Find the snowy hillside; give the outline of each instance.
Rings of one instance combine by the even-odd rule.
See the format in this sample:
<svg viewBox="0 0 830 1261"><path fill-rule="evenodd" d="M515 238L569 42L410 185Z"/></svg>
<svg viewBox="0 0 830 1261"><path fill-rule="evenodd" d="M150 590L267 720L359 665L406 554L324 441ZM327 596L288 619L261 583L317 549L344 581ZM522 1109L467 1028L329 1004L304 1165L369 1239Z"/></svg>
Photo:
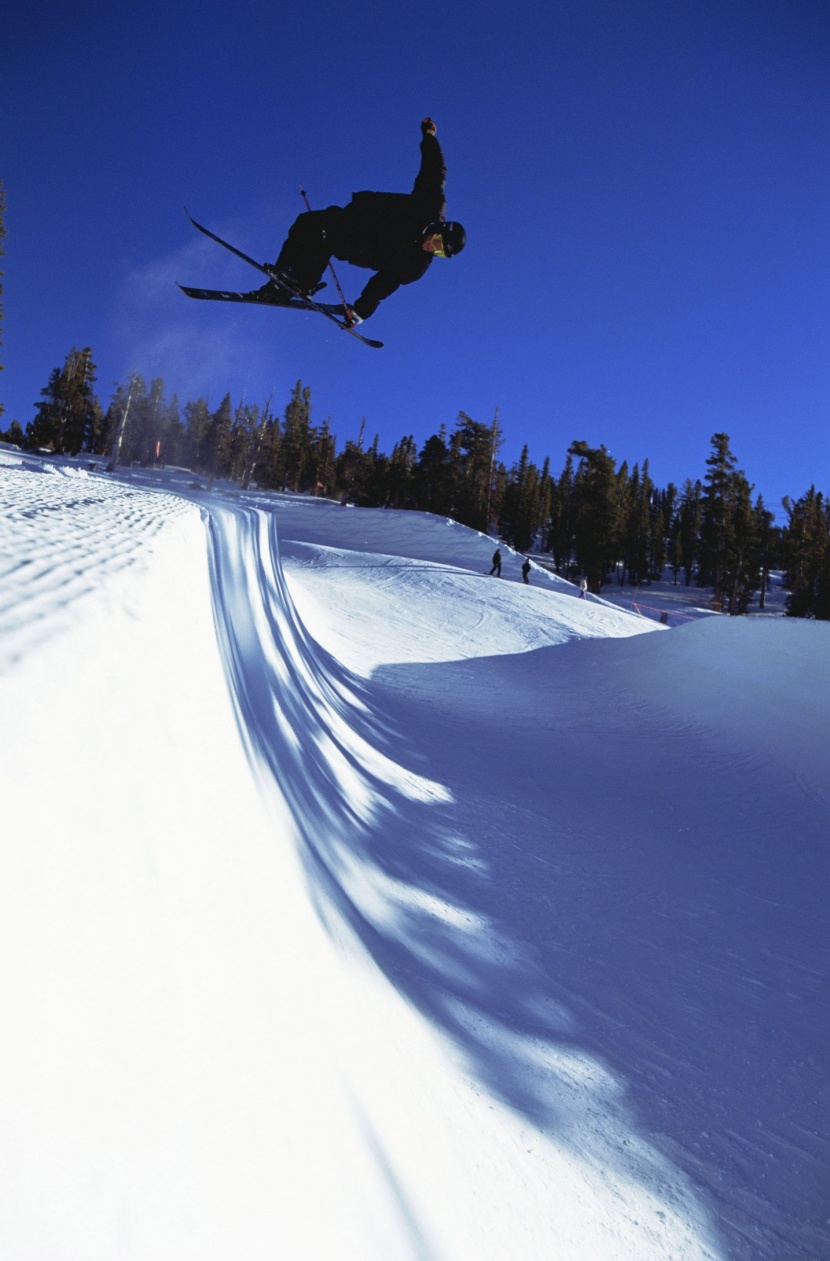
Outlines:
<svg viewBox="0 0 830 1261"><path fill-rule="evenodd" d="M672 630L590 598L535 566L528 587L508 551L502 580L488 577L493 541L441 518L204 488L190 474L141 472L108 478L71 465L0 454L0 993L5 1031L0 1054L0 1257L23 1261L72 1259L363 1261L815 1261L830 1257L828 1171L828 838L830 834L830 626L775 618L702 618Z"/></svg>

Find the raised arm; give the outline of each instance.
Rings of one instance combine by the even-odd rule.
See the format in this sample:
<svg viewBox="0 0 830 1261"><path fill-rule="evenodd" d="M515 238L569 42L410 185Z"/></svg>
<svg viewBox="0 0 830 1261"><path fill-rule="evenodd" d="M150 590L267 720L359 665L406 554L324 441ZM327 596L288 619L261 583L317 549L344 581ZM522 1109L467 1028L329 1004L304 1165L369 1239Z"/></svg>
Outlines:
<svg viewBox="0 0 830 1261"><path fill-rule="evenodd" d="M425 222L444 218L446 209L445 193L446 167L444 156L436 135L436 126L431 118L425 118L421 124L422 139L420 144L421 154L421 165L412 190L412 195L418 202L426 217Z"/></svg>

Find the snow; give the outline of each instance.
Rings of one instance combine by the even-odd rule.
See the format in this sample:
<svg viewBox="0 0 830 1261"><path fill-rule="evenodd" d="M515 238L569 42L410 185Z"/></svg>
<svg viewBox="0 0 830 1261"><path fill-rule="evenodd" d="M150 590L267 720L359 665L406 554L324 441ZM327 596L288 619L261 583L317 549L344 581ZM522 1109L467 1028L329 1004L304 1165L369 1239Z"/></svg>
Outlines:
<svg viewBox="0 0 830 1261"><path fill-rule="evenodd" d="M812 1261L829 1256L827 1045L830 626L773 617L700 617L670 628L579 592L535 564L527 587L508 548L502 580L487 577L494 541L442 518L206 486L183 471L128 471L110 478L76 463L0 451L0 713L2 720L0 887L0 1256L17 1260L226 1258L637 1261Z"/></svg>

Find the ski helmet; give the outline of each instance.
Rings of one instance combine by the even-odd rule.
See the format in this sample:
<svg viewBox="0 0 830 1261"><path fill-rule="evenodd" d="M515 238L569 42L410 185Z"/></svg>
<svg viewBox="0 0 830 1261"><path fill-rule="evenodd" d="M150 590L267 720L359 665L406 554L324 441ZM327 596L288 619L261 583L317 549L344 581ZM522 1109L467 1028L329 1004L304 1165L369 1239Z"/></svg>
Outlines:
<svg viewBox="0 0 830 1261"><path fill-rule="evenodd" d="M466 244L466 234L462 225L454 221L436 221L428 224L423 233L424 241L436 234L440 234L442 238L445 257L451 257L461 252Z"/></svg>

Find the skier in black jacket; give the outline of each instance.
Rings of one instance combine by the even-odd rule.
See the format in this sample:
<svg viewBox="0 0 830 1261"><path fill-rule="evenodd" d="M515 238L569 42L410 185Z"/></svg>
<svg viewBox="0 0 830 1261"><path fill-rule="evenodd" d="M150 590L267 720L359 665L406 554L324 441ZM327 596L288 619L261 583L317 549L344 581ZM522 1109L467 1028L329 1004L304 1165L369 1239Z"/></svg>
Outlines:
<svg viewBox="0 0 830 1261"><path fill-rule="evenodd" d="M354 193L349 204L301 214L293 224L274 267L293 286L306 293L316 288L331 256L374 272L353 306L345 308L350 327L371 316L382 301L400 286L421 279L435 257L450 257L462 251L467 237L460 223L446 221L444 188L446 169L434 122L428 117L421 122L421 164L411 194L366 191Z"/></svg>

